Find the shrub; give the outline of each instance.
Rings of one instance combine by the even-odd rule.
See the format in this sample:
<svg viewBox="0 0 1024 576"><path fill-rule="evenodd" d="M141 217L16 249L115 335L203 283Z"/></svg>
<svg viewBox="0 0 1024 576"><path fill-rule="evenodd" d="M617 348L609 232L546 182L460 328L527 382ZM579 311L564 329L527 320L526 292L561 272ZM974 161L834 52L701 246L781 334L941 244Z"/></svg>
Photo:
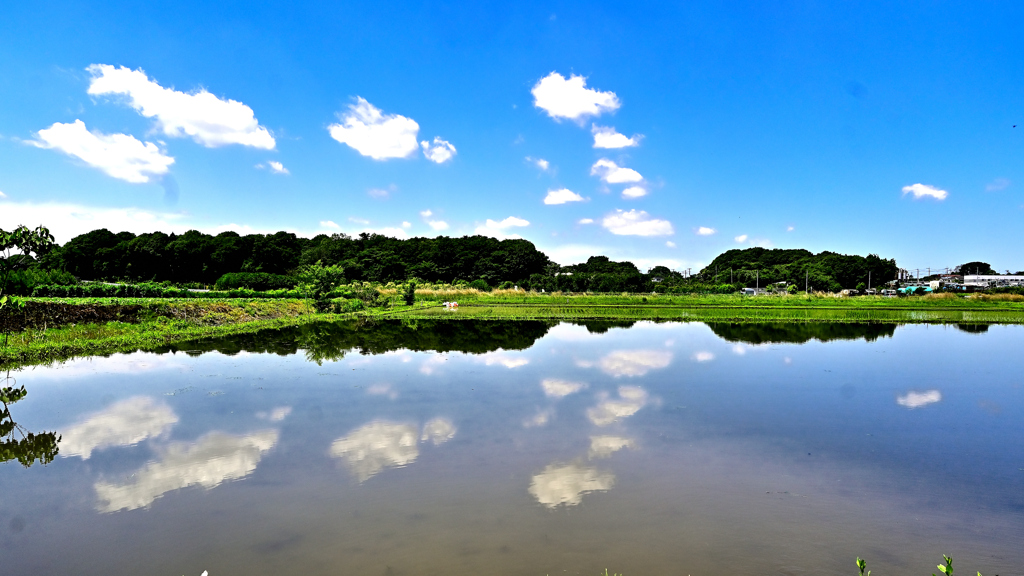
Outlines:
<svg viewBox="0 0 1024 576"><path fill-rule="evenodd" d="M415 302L415 298L416 282L409 282L403 294L403 297L406 305L412 306Z"/></svg>
<svg viewBox="0 0 1024 576"><path fill-rule="evenodd" d="M216 282L214 288L218 290L228 290L240 288L263 291L268 290L293 288L298 283L296 277L265 273L248 273L240 272L223 274Z"/></svg>
<svg viewBox="0 0 1024 576"><path fill-rule="evenodd" d="M482 291L489 291L489 287L485 279L477 279L469 283L469 287Z"/></svg>

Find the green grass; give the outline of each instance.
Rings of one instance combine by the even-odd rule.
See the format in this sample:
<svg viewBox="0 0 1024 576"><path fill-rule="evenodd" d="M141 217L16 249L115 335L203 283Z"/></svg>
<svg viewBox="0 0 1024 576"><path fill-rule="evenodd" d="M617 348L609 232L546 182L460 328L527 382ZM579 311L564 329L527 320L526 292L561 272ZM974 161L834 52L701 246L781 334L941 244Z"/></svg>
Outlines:
<svg viewBox="0 0 1024 576"><path fill-rule="evenodd" d="M653 304L591 304L570 299L568 303L532 304L492 304L479 301L461 305L457 310L449 310L440 306L398 307L383 313L390 317L414 319L453 318L509 320L667 320L717 322L865 322L888 323L958 323L977 324L1000 323L1024 323L1024 308L1008 308L989 306L976 308L956 307L874 307L809 305L801 306L688 306Z"/></svg>
<svg viewBox="0 0 1024 576"><path fill-rule="evenodd" d="M292 326L314 321L327 321L344 318L351 315L311 314L305 302L300 300L204 301L188 300L178 301L135 299L117 299L119 303L142 304L148 307L139 323L118 322L70 324L54 328L30 328L9 334L0 343L0 368L29 364L45 363L79 356L105 354L150 348L171 343L207 337L256 332L260 330ZM82 305L113 304L105 299L66 299Z"/></svg>

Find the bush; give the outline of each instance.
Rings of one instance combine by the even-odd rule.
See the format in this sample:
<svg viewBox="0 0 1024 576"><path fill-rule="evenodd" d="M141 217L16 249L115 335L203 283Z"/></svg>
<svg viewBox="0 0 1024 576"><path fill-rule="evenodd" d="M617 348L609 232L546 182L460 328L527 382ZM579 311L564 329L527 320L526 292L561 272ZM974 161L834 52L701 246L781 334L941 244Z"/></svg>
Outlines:
<svg viewBox="0 0 1024 576"><path fill-rule="evenodd" d="M415 301L416 282L409 282L406 288L402 293L405 304L411 306L413 305Z"/></svg>
<svg viewBox="0 0 1024 576"><path fill-rule="evenodd" d="M180 288L162 286L158 284L146 283L133 285L127 284L113 284L92 283L73 285L39 285L33 289L32 296L39 297L72 298L115 298L180 298L203 299L246 298L256 299L291 298L300 298L304 296L295 289L283 290L255 291L247 288L219 291L198 292Z"/></svg>
<svg viewBox="0 0 1024 576"><path fill-rule="evenodd" d="M477 279L470 282L468 286L475 289L482 291L489 291L490 289L486 281L482 279Z"/></svg>
<svg viewBox="0 0 1024 576"><path fill-rule="evenodd" d="M226 273L216 281L214 288L218 290L228 290L242 288L261 291L281 289L289 289L295 287L298 279L290 276L265 273Z"/></svg>
<svg viewBox="0 0 1024 576"><path fill-rule="evenodd" d="M510 281L506 281L502 283L501 283L498 288L504 290L513 289L515 285L514 284L514 283Z"/></svg>
<svg viewBox="0 0 1024 576"><path fill-rule="evenodd" d="M78 280L70 273L59 270L48 270L33 268L34 269L17 270L11 273L4 293L19 296L29 296L37 286L48 284L71 285L77 284Z"/></svg>

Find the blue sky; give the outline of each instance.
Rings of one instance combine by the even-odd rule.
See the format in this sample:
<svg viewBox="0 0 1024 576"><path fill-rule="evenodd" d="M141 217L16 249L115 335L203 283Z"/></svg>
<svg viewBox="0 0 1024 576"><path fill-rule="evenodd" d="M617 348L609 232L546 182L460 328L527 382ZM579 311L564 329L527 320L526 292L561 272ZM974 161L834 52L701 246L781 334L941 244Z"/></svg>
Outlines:
<svg viewBox="0 0 1024 576"><path fill-rule="evenodd" d="M1024 206L1024 44L1020 30L1024 8L1015 3L709 3L392 3L317 5L265 2L92 3L79 1L7 6L0 29L0 228L47 223L61 241L93 228L144 231L328 232L374 230L400 236L484 234L525 237L563 264L595 255L694 269L728 248L756 245L893 256L902 267L945 267L980 258L1000 269L1024 269L1019 243Z"/></svg>

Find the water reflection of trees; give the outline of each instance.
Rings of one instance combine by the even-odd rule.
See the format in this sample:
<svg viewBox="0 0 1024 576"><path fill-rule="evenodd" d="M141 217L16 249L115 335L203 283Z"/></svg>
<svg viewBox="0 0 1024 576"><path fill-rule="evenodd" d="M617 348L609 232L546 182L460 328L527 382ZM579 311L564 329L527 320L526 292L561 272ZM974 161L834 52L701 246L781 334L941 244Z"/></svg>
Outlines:
<svg viewBox="0 0 1024 576"><path fill-rule="evenodd" d="M388 320L371 322L354 320L342 322L313 323L298 327L262 331L258 333L208 339L160 348L156 352L182 351L194 355L215 351L229 355L241 352L271 353L281 355L293 355L302 350L310 361L319 362L341 359L352 350L362 354L377 354L398 350L450 352L454 351L478 354L499 350L522 350L531 347L555 323L539 321L447 320L421 320L414 322Z"/></svg>
<svg viewBox="0 0 1024 576"><path fill-rule="evenodd" d="M0 416L0 463L15 460L28 467L37 462L46 465L53 461L59 450L58 445L61 439L55 432L32 433L27 431L16 423L10 413L10 405L16 403L28 394L24 386L18 387L13 385L13 379L8 376L0 379L0 402L3 406Z"/></svg>
<svg viewBox="0 0 1024 576"><path fill-rule="evenodd" d="M882 337L892 337L897 326L893 324L855 323L709 323L708 325L716 335L727 341L753 344L772 343L803 343L813 339L825 342L836 340L853 340L862 339L870 342Z"/></svg>

